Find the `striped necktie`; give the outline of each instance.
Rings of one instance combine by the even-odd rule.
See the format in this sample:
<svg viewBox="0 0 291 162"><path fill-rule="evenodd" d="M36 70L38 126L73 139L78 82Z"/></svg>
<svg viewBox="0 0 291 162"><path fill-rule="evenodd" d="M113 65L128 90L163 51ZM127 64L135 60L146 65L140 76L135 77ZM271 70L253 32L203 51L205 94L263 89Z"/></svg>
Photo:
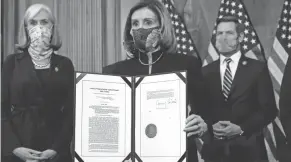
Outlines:
<svg viewBox="0 0 291 162"><path fill-rule="evenodd" d="M227 63L225 72L223 82L223 93L225 100L227 100L229 95L232 83L232 75L231 70L229 65L232 60L231 58L227 58L225 59L226 63Z"/></svg>

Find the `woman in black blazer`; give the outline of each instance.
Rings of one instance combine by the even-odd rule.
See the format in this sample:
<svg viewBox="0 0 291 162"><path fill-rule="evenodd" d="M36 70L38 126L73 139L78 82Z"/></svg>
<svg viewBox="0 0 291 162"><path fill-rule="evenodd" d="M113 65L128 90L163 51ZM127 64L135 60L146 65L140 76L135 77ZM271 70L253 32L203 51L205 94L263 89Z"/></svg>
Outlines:
<svg viewBox="0 0 291 162"><path fill-rule="evenodd" d="M206 110L204 93L202 78L201 65L200 61L193 56L177 54L176 44L176 40L173 27L172 28L171 20L166 8L159 1L153 0L148 0L139 3L132 8L127 18L124 34L124 45L127 51L133 58L110 65L103 68L103 73L109 74L128 75L132 76L136 75L140 75L161 73L185 70L187 70L188 85L189 89L188 88L192 115L188 119L189 122L185 129L188 135L193 137L202 136L207 129L206 125L199 115L204 116ZM188 154L189 162L193 162L198 161L196 148L195 144L191 145L191 150ZM197 119L196 122L192 119Z"/></svg>
<svg viewBox="0 0 291 162"><path fill-rule="evenodd" d="M54 51L58 50L61 46L61 42L55 24L55 20L49 8L42 4L34 4L27 9L19 33L19 41L18 48L23 52L15 54L8 55L3 65L1 83L2 84L1 91L2 131L2 162L40 162L44 161L67 162L73 161L70 151L70 143L72 139L73 131L74 88L74 68L70 59L66 57L55 54Z"/></svg>

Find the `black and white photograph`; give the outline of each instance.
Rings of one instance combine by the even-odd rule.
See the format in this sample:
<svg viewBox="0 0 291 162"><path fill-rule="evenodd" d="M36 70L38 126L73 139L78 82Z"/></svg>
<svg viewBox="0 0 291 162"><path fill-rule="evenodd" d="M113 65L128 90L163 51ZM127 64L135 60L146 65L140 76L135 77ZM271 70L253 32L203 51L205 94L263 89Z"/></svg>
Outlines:
<svg viewBox="0 0 291 162"><path fill-rule="evenodd" d="M195 162L291 162L291 64L289 55L291 51L291 0L1 0L0 4L1 98L1 161L6 162Z"/></svg>

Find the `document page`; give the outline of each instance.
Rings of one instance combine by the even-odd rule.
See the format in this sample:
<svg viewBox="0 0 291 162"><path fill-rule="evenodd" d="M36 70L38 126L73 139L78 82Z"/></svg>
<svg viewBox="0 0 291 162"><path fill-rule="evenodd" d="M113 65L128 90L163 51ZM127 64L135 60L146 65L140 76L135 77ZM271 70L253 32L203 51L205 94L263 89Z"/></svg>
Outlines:
<svg viewBox="0 0 291 162"><path fill-rule="evenodd" d="M186 112L186 84L175 74L169 74L149 76L145 77L137 88L136 97L137 95L136 116L136 150L143 162L177 162L186 150L186 135L183 131L185 126Z"/></svg>
<svg viewBox="0 0 291 162"><path fill-rule="evenodd" d="M131 130L131 104L130 106L131 91L130 87L118 76L112 76L87 74L82 80L77 83L76 88L76 112L75 149L79 156L83 157L83 160L87 162L91 161L120 162L130 153L130 146L131 140L130 136Z"/></svg>

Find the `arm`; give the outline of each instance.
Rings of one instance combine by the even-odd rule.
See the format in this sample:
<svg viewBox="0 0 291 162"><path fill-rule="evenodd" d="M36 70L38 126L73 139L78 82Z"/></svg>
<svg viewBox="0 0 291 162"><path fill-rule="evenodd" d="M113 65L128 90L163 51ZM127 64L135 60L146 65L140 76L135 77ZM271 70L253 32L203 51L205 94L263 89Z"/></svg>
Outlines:
<svg viewBox="0 0 291 162"><path fill-rule="evenodd" d="M75 107L74 100L74 93L75 81L74 68L72 63L71 60L67 59L66 65L68 68L67 72L69 79L68 88L69 88L67 93L68 93L67 97L65 99L64 110L63 108L64 118L62 123L62 128L54 142L51 149L57 152L58 154L64 148L69 147L73 136L74 121L73 117L74 111L73 111Z"/></svg>
<svg viewBox="0 0 291 162"><path fill-rule="evenodd" d="M196 114L200 116L204 120L207 125L208 129L208 134L209 132L211 136L212 134L212 120L210 110L209 111L210 106L208 102L207 101L208 96L207 93L207 87L204 80L202 73L202 66L199 60L194 57L192 58L194 59L189 60L188 73L188 97L191 107L190 115L191 114Z"/></svg>
<svg viewBox="0 0 291 162"><path fill-rule="evenodd" d="M257 87L257 98L259 105L257 112L253 113L250 117L250 118L240 125L241 128L244 132L243 136L244 135L248 137L253 133L257 131L262 129L274 120L277 115L278 111L276 107L275 100L272 83L271 80L268 70L267 65L266 64L265 66L259 75L256 87Z"/></svg>
<svg viewBox="0 0 291 162"><path fill-rule="evenodd" d="M10 81L12 77L14 66L14 59L13 55L8 55L3 64L1 82L1 116L2 120L10 116L11 114L11 109L10 111L11 106L10 105L10 85Z"/></svg>
<svg viewBox="0 0 291 162"><path fill-rule="evenodd" d="M1 137L2 137L1 141L2 153L3 156L12 155L14 149L22 146L21 145L21 144L15 133L13 132L12 128L8 119L11 117L11 113L10 92L10 81L12 77L15 61L15 55L8 55L3 64L1 82L1 129L2 133Z"/></svg>

